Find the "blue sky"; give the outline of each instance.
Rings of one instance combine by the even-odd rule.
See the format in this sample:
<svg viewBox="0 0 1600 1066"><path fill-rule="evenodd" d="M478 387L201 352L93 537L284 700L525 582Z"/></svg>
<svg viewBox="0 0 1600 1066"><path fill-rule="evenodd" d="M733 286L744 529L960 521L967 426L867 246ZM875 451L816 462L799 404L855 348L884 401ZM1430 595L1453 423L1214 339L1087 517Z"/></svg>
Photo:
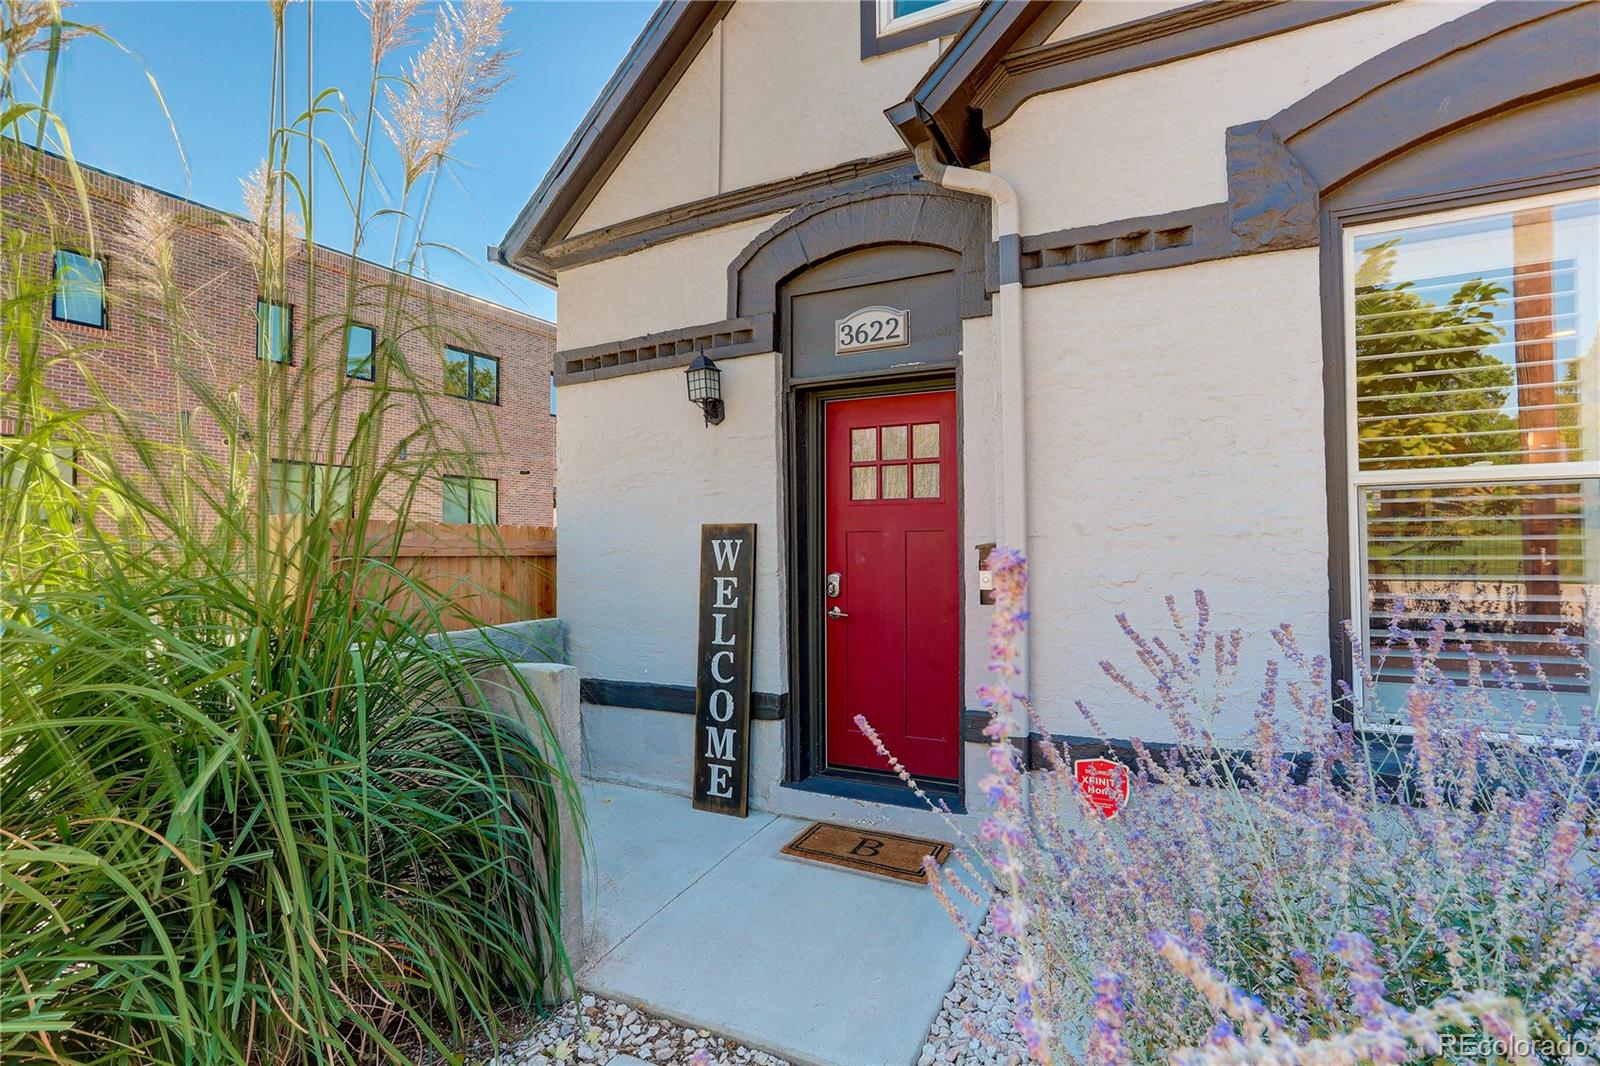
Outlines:
<svg viewBox="0 0 1600 1066"><path fill-rule="evenodd" d="M67 49L57 101L80 161L228 211L242 208L239 180L256 166L267 150L273 26L266 0L89 0L70 7L69 18L99 26L127 51L87 38ZM450 179L439 191L431 209L427 237L463 254L429 253L428 272L446 284L551 319L555 314L554 294L531 281L485 262L484 249L499 240L656 6L651 2L525 2L513 3L505 23L516 75L456 145ZM307 15L312 19L314 84L342 89L352 110L364 109L369 60L366 24L352 2L319 0L287 8L290 109L296 112L305 103ZM333 247L349 247L350 219L335 193L320 198L313 229L318 240ZM323 129L343 167L353 166L355 154L332 123ZM182 142L181 153L146 76L146 67L160 86ZM434 10L426 5L416 21L423 38L431 27ZM386 144L380 158L386 178L397 172Z"/></svg>

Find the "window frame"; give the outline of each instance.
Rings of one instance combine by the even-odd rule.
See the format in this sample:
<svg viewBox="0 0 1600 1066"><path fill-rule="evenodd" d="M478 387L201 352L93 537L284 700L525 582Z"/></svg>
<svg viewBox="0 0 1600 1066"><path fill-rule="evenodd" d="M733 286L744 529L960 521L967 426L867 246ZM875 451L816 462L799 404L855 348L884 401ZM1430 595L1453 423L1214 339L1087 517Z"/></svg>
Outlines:
<svg viewBox="0 0 1600 1066"><path fill-rule="evenodd" d="M456 525L499 525L500 484L498 478L475 475L456 475L446 474L441 476L441 483L456 482L466 483L467 521L463 523L450 523L443 515L444 498L443 493L443 485L441 485L441 522ZM477 522L473 513L474 487L478 482L487 482L494 486L494 505L495 513L493 522Z"/></svg>
<svg viewBox="0 0 1600 1066"><path fill-rule="evenodd" d="M968 12L979 5L980 0L943 0L919 11L896 17L893 12L894 0L875 0L877 37L883 38L932 23L956 14Z"/></svg>
<svg viewBox="0 0 1600 1066"><path fill-rule="evenodd" d="M256 336L256 358L258 362L265 362L278 366L294 366L294 304L269 300L264 296L258 295L257 307L254 319ZM280 360L265 358L262 352L262 347L265 334L262 312L265 307L281 307L286 313L284 358Z"/></svg>
<svg viewBox="0 0 1600 1066"><path fill-rule="evenodd" d="M109 262L106 257L92 255L78 247L67 245L57 245L52 248L51 289L51 313L52 321L85 328L104 330L109 329L108 290ZM74 255L98 264L100 271L100 322L96 324L62 316L58 311L60 268L60 256L63 252Z"/></svg>
<svg viewBox="0 0 1600 1066"><path fill-rule="evenodd" d="M308 502L308 509L298 511L268 510L271 515L314 515L320 512L326 500L319 495L318 474L323 478L321 489L326 493L331 475L336 479L341 471L348 480L353 468L348 464L332 464L296 459L269 458L269 467L268 501L270 506L272 486L270 478L281 467L294 467L302 473L302 482Z"/></svg>
<svg viewBox="0 0 1600 1066"><path fill-rule="evenodd" d="M344 347L345 375L347 379L369 382L375 382L376 359L378 352L378 337L376 328L360 321L351 320L346 323ZM350 368L349 335L352 329L366 329L371 337L371 344L368 359L368 373L364 375L353 373Z"/></svg>
<svg viewBox="0 0 1600 1066"><path fill-rule="evenodd" d="M1370 591L1366 575L1367 534L1366 490L1374 488L1428 488L1460 484L1520 485L1600 480L1600 454L1578 461L1363 470L1360 465L1358 423L1356 334L1354 288L1358 264L1354 245L1359 238L1416 227L1508 215L1513 211L1600 199L1600 183L1583 183L1553 191L1515 190L1475 198L1463 206L1445 206L1436 201L1399 205L1381 212L1362 211L1332 218L1339 252L1335 305L1340 334L1342 410L1338 430L1343 439L1341 482L1344 498L1344 562L1348 612L1334 623L1350 621L1367 655L1372 651ZM1361 673L1354 663L1354 650L1335 633L1335 644L1343 643L1353 706L1348 709L1359 732L1409 737L1410 726L1369 719L1365 713L1369 700ZM1591 673L1590 685L1600 685L1600 672ZM1490 729L1488 736L1507 737L1509 732Z"/></svg>
<svg viewBox="0 0 1600 1066"><path fill-rule="evenodd" d="M501 357L453 345L446 344L442 355L441 368L445 368L448 364L449 355L453 353L467 356L466 394L456 394L448 391L447 382L445 395L451 398L463 399L469 402L499 406L501 402ZM478 360L487 360L495 363L495 394L493 400L483 400L475 396L474 379L474 367Z"/></svg>

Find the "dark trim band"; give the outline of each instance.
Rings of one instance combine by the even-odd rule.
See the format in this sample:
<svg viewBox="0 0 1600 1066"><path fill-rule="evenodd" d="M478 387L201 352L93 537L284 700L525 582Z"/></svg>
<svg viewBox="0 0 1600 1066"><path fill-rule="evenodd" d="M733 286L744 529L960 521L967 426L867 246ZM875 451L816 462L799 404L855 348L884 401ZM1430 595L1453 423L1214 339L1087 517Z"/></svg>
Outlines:
<svg viewBox="0 0 1600 1066"><path fill-rule="evenodd" d="M767 313L635 337L629 339L557 352L555 356L556 385L598 380L655 370L685 366L702 352L718 360L774 351L773 316Z"/></svg>
<svg viewBox="0 0 1600 1066"><path fill-rule="evenodd" d="M1289 0L1209 0L1117 25L1084 36L1016 51L1004 57L973 90L970 106L981 112L983 128L991 130L1011 117L1022 103L1035 96L1231 47L1390 4L1396 0L1317 0L1308 3Z"/></svg>
<svg viewBox="0 0 1600 1066"><path fill-rule="evenodd" d="M960 284L961 317L988 316L995 262L990 233L988 200L932 185L920 179L873 187L801 207L755 238L728 267L728 303L730 315L740 317L775 313L780 285L801 271L841 253L879 244L922 244L951 250L962 257Z"/></svg>
<svg viewBox="0 0 1600 1066"><path fill-rule="evenodd" d="M1024 286L1035 286L1178 266L1236 254L1228 225L1228 213L1226 204L1214 204L1172 212L1025 236L1022 240L1022 278Z"/></svg>
<svg viewBox="0 0 1600 1066"><path fill-rule="evenodd" d="M695 713L695 687L691 685L675 685L587 678L580 680L580 700L587 704L691 715ZM752 719L773 721L782 720L787 716L789 700L787 693L752 692Z"/></svg>
<svg viewBox="0 0 1600 1066"><path fill-rule="evenodd" d="M908 181L918 173L909 153L901 151L847 162L826 169L731 191L641 216L553 243L544 248L543 257L557 270L612 258L666 241L790 210L811 203L878 185Z"/></svg>

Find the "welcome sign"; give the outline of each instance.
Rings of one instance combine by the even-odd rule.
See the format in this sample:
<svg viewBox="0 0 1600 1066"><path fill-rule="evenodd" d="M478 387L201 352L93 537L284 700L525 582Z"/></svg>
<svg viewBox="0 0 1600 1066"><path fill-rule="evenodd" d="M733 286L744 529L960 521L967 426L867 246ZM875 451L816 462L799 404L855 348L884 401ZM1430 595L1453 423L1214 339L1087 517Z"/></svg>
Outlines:
<svg viewBox="0 0 1600 1066"><path fill-rule="evenodd" d="M693 808L744 817L748 809L748 742L751 690L755 536L754 524L702 525L699 597L699 627L694 744Z"/></svg>

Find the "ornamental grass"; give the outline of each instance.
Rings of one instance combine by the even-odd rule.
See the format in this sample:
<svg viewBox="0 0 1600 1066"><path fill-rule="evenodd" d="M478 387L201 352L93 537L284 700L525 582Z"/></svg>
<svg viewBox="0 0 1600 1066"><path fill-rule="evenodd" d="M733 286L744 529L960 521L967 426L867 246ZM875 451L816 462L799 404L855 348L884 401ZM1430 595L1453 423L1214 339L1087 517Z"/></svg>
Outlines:
<svg viewBox="0 0 1600 1066"><path fill-rule="evenodd" d="M489 707L479 677L506 664L493 646L464 651L434 639L446 602L363 534L374 517L406 526L423 479L472 469L473 454L431 414L438 390L391 341L381 345L371 384L347 379L342 339L359 301L382 339L423 332L443 343L452 324L416 310L427 209L461 127L504 80L498 3L446 10L403 79L385 73L409 41L413 3L372 3L372 74L366 111L350 112L338 92L315 92L307 109L287 108L283 4L274 4L275 74L266 161L248 185L248 216L218 220L263 294L315 308L317 287L338 289L342 310L296 325L294 367L256 361L239 381L215 369L242 356L219 348L200 311L207 287L175 269L185 225L158 196L136 197L123 218L103 221L52 101L63 49L98 32L73 23L51 2L7 5L0 124L3 356L0 529L0 1059L60 1063L342 1063L414 1060L496 1030L497 1011L552 1003L570 973L560 935L561 817L575 817L580 800L547 716L517 670L504 670L527 711L514 719ZM161 426L110 401L100 343L52 322L51 247L67 242L117 263L110 314L139 323L140 357L171 365L187 418ZM349 212L358 256L380 216L395 233L382 286L321 268L326 253L312 242L313 188L336 196ZM372 165L375 131L394 126L405 174L384 186ZM296 460L343 472L317 486L274 484L271 464ZM284 493L317 492L308 514L279 519ZM359 169L330 179L324 167L353 146ZM222 449L198 442L200 422L227 427ZM332 152L323 131L347 139Z"/></svg>

